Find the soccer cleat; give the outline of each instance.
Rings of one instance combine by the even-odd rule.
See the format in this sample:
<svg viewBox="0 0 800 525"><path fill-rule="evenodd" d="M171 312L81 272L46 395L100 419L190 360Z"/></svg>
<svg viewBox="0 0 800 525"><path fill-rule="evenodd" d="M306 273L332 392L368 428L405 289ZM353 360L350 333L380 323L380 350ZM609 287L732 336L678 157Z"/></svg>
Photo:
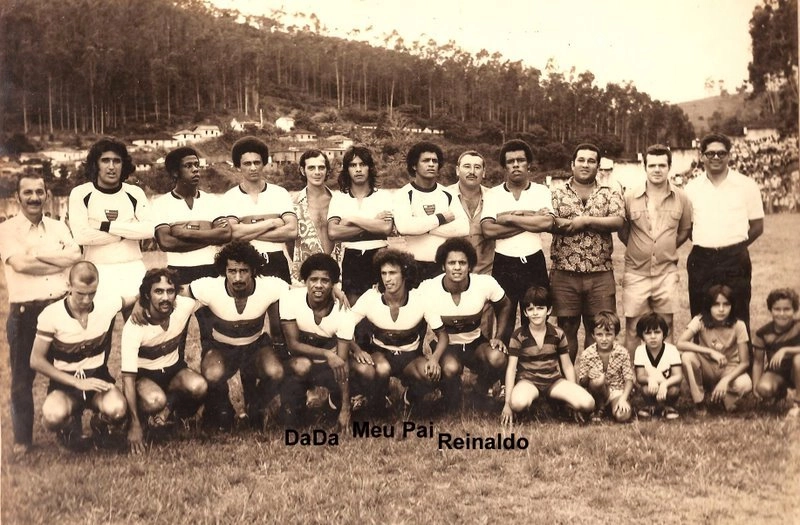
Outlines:
<svg viewBox="0 0 800 525"><path fill-rule="evenodd" d="M796 403L788 410L788 411L786 415L787 418L796 418L800 417L800 404Z"/></svg>

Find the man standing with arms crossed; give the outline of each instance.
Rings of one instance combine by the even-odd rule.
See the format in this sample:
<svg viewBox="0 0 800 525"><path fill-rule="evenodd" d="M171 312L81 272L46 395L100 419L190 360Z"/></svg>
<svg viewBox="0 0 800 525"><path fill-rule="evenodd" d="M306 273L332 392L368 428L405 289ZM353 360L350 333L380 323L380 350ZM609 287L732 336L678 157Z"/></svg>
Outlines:
<svg viewBox="0 0 800 525"><path fill-rule="evenodd" d="M265 260L264 275L278 277L291 284L289 260L285 242L293 242L298 234L298 222L289 193L283 187L265 182L263 170L269 158L267 145L257 137L248 136L238 140L232 147L232 160L235 167L241 172L242 180L240 184L232 188L223 195L223 210L227 212L231 224L233 240L250 241Z"/></svg>
<svg viewBox="0 0 800 525"><path fill-rule="evenodd" d="M691 230L691 205L685 193L669 182L672 154L667 146L657 144L647 148L643 162L647 178L644 185L633 188L625 193L626 221L618 233L619 238L627 247L625 255L625 270L623 278L623 308L626 319L625 345L632 357L639 342L636 332L636 323L639 317L652 311L661 315L668 323L670 338L673 332L673 315L679 307L677 293L678 282L677 263L678 259L677 250L688 238Z"/></svg>
<svg viewBox="0 0 800 525"><path fill-rule="evenodd" d="M756 182L732 169L728 165L732 143L726 135L711 134L701 139L700 150L707 171L688 183L685 191L693 207L692 249L687 259L691 316L699 314L704 308L703 302L706 291L710 285L724 283L731 287L735 295L734 308L735 317L744 321L749 331L749 308L751 296L751 280L752 268L748 248L763 232L763 220L764 214L760 191Z"/></svg>
<svg viewBox="0 0 800 525"><path fill-rule="evenodd" d="M442 186L437 183L438 174L444 162L443 153L440 147L432 143L423 141L415 144L409 149L406 160L408 173L413 180L395 192L393 213L397 231L405 237L407 248L417 262L420 280L431 278L441 273L441 268L434 261L437 248L448 238L465 236L469 234L469 225L466 219L455 215L454 207L458 205L454 200L454 196Z"/></svg>
<svg viewBox="0 0 800 525"><path fill-rule="evenodd" d="M572 176L564 186L553 191L553 208L555 215L551 252L553 263L551 275L551 288L554 300L553 312L567 337L571 361L575 362L578 352L577 334L582 318L585 331L584 348L592 343L593 315L604 310L616 311L616 284L614 279L612 262L613 242L611 234L621 228L624 222L625 210L622 194L596 182L600 154L597 145L584 143L577 146L574 150L571 164Z"/></svg>
<svg viewBox="0 0 800 525"><path fill-rule="evenodd" d="M482 231L487 238L496 239L494 262L492 274L511 300L511 316L506 324L506 332L497 336L507 344L515 325L514 317L519 306L519 315L522 316L522 307L519 303L528 288L535 286L549 287L549 281L540 237L540 232L549 231L553 224L552 194L547 187L529 180L529 174L533 156L530 146L522 140L510 140L501 147L500 158L501 165L506 169L506 182L489 190L481 219ZM526 322L521 316L521 322Z"/></svg>
<svg viewBox="0 0 800 525"><path fill-rule="evenodd" d="M109 295L128 297L135 296L146 269L143 262L139 241L153 238L154 225L152 221L148 200L142 188L123 182L136 170L125 145L117 139L108 137L99 140L90 148L86 162L86 177L89 181L74 188L69 195L69 225L75 239L84 249L83 258L98 267L100 287L109 289ZM122 314L126 317L131 310L125 309Z"/></svg>
<svg viewBox="0 0 800 525"><path fill-rule="evenodd" d="M0 255L3 259L10 306L6 325L9 348L11 383L11 408L14 437L13 450L15 454L25 454L32 445L34 410L32 389L35 373L30 366L30 354L36 332L37 317L45 307L66 294L68 285L68 269L81 258L80 250L64 223L43 216L43 207L47 199L47 191L44 180L40 175L24 174L17 179L17 197L21 212L0 225Z"/></svg>

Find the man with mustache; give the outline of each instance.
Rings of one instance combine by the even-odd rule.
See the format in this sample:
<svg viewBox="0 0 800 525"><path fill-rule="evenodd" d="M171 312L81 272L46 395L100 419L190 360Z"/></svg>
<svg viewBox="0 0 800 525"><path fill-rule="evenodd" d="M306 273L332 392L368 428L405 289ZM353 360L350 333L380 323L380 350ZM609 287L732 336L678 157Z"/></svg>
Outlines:
<svg viewBox="0 0 800 525"><path fill-rule="evenodd" d="M440 147L430 142L423 141L412 145L406 157L407 170L412 180L395 193L393 205L393 214L397 231L406 238L407 249L418 263L419 276L421 280L430 278L441 273L441 267L434 262L437 248L448 238L465 236L469 234L469 224L463 215L456 216L454 209L460 204L455 202L453 194L437 183L438 173L444 163L444 156Z"/></svg>
<svg viewBox="0 0 800 525"><path fill-rule="evenodd" d="M552 194L546 186L529 180L533 157L531 147L523 140L510 140L501 147L500 162L506 171L505 183L488 191L486 202L481 218L482 231L487 238L496 239L494 262L492 275L506 292L512 304L511 317L505 322L506 332L498 335L507 345L515 324L514 316L519 308L520 322L525 323L520 300L527 289L534 286L549 287L549 281L539 232L549 231L553 224Z"/></svg>
<svg viewBox="0 0 800 525"><path fill-rule="evenodd" d="M558 326L564 330L569 346L570 357L574 364L578 351L577 333L582 319L585 330L584 348L593 342L593 316L603 310L616 311L616 284L614 280L612 260L613 242L611 234L623 226L625 215L624 199L619 192L596 180L600 155L599 149L595 144L583 143L575 147L571 161L572 176L563 186L554 190L552 206L555 214L551 251L552 267L550 278L553 301L553 313L558 317Z"/></svg>
<svg viewBox="0 0 800 525"><path fill-rule="evenodd" d="M35 373L30 366L30 354L36 331L36 321L43 308L67 294L68 269L81 258L80 250L65 224L44 216L43 209L48 197L45 182L41 175L23 174L18 178L16 195L21 211L0 225L0 255L3 261L9 300L9 312L6 325L9 348L11 383L11 410L14 438L13 453L25 454L32 445L34 410L32 389Z"/></svg>
<svg viewBox="0 0 800 525"><path fill-rule="evenodd" d="M207 390L207 382L201 375L189 368L184 358L185 333L190 316L199 305L189 297L177 296L179 283L177 271L167 268L156 268L147 271L140 287L139 303L143 310L145 325L139 325L134 322L135 315L124 324L121 340L121 367L124 390L131 418L128 434L128 442L133 453L144 452L143 433L139 415L155 415L162 411L168 412L156 423L163 424L173 412L178 420L193 415Z"/></svg>

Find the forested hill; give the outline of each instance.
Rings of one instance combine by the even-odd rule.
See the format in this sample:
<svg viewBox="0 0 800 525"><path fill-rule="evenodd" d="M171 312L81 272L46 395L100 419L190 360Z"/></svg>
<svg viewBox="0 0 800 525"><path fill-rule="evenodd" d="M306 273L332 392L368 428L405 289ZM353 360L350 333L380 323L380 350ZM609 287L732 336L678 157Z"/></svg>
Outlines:
<svg viewBox="0 0 800 525"><path fill-rule="evenodd" d="M34 126L54 132L122 134L149 126L183 121L220 120L228 114L247 114L256 119L260 111L274 120L276 108L265 103L274 97L285 100L288 106L313 112L328 107L337 117L353 122L372 123L399 112L413 123L443 129L450 140L495 142L514 134L541 145L553 142L569 144L586 137L614 145L612 154L641 150L644 145L662 141L678 146L688 145L693 136L691 125L679 107L653 100L630 84L596 86L592 72L560 71L551 66L542 71L488 52L469 54L453 43L406 43L395 34L387 35L382 47L325 35L316 16L309 15L306 27L289 26L279 17L244 17L234 11L216 9L198 0L12 0L0 3L0 41L2 90L0 130L26 132Z"/></svg>

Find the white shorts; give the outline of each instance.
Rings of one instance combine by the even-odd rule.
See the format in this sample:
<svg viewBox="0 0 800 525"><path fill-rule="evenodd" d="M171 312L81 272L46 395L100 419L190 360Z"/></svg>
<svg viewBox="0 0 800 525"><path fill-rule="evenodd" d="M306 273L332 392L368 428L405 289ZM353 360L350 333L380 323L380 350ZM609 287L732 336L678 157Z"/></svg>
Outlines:
<svg viewBox="0 0 800 525"><path fill-rule="evenodd" d="M139 288L146 271L143 261L141 259L133 261L121 263L101 264L96 264L99 275L98 293L102 295L113 295L123 297L131 297L136 296L139 292Z"/></svg>
<svg viewBox="0 0 800 525"><path fill-rule="evenodd" d="M678 309L678 287L679 281L678 272L670 272L662 275L652 276L643 276L627 272L623 274L622 293L622 306L626 318L637 318L651 311L661 314L674 314Z"/></svg>

